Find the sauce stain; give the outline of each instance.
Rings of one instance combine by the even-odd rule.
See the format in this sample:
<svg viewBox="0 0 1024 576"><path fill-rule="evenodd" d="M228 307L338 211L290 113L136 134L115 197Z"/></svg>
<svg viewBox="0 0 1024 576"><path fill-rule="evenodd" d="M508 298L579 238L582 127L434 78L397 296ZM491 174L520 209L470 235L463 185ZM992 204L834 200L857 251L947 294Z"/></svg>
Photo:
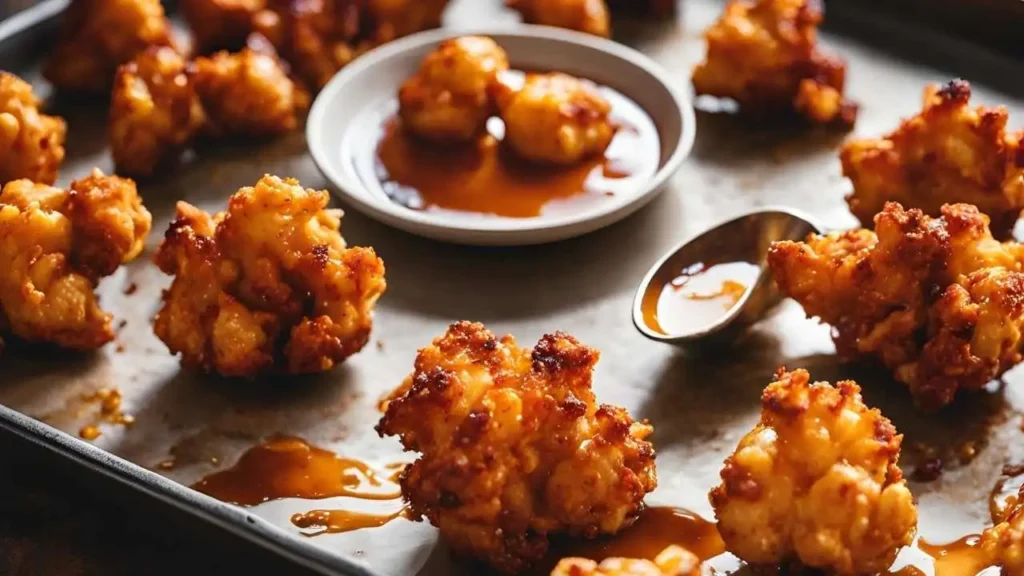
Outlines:
<svg viewBox="0 0 1024 576"><path fill-rule="evenodd" d="M1024 466L1004 466L1003 474L994 487L989 496L989 509L993 523L999 523L1005 520L1010 510L1019 500L1021 491L1024 486Z"/></svg>
<svg viewBox="0 0 1024 576"><path fill-rule="evenodd" d="M602 88L602 92L612 105L612 119L619 128L611 144L603 155L593 157L573 166L544 166L522 160L501 143L504 133L504 123L498 118L492 118L488 124L488 134L476 142L463 145L439 145L418 139L403 129L399 120L395 117L384 119L377 150L376 176L387 196L397 204L419 211L484 215L511 218L534 218L542 216L574 213L612 197L636 192L637 187L656 172L660 161L660 143L657 131L647 114L634 102L610 89Z"/></svg>
<svg viewBox="0 0 1024 576"><path fill-rule="evenodd" d="M686 509L667 507L647 508L633 526L615 535L591 540L564 538L554 538L548 556L530 573L539 576L547 576L561 559L571 557L586 558L598 562L612 557L652 560L668 546L675 545L687 549L703 562L712 561L712 574L745 574L743 562L725 551L725 545L714 523ZM926 574L937 576L974 576L991 566L985 560L979 548L980 536L972 535L945 545L933 545L919 539L911 546L920 551L909 563L886 571L878 576L922 576ZM786 573L817 574L814 570L806 569Z"/></svg>
<svg viewBox="0 0 1024 576"><path fill-rule="evenodd" d="M688 334L710 326L718 321L739 302L758 277L760 270L758 266L745 262L730 262L714 265L709 267L702 263L695 264L682 270L678 275L666 282L650 286L645 293L641 304L644 320L648 327L664 335Z"/></svg>
<svg viewBox="0 0 1024 576"><path fill-rule="evenodd" d="M671 507L651 507L646 509L631 527L615 535L590 540L563 538L554 539L547 557L538 566L534 573L538 575L548 575L561 559L571 557L587 558L597 562L615 557L652 560L669 545L676 545L688 550L704 561L724 553L725 546L715 524L688 510Z"/></svg>
<svg viewBox="0 0 1024 576"><path fill-rule="evenodd" d="M122 400L122 393L118 388L100 388L100 389L93 393L81 396L83 403L88 406L98 405L98 413L93 421L81 427L78 435L83 439L90 441L94 440L103 434L99 424L106 423L128 427L134 425L135 417L121 410Z"/></svg>
<svg viewBox="0 0 1024 576"><path fill-rule="evenodd" d="M292 515L291 520L292 524L299 528L304 529L303 535L311 537L327 534L340 533L369 528L377 528L399 518L409 518L407 508L403 508L397 512L390 514L376 514L345 510L318 510Z"/></svg>
<svg viewBox="0 0 1024 576"><path fill-rule="evenodd" d="M979 548L980 536L976 535L971 535L945 545L933 545L919 539L917 547L935 560L934 571L935 576L960 576L975 575L990 566Z"/></svg>
<svg viewBox="0 0 1024 576"><path fill-rule="evenodd" d="M274 437L246 451L235 465L228 469L207 476L192 486L196 490L223 501L244 506L251 506L283 498L319 499L343 496L367 500L395 500L402 496L396 486L386 486L371 467L361 461L339 457L335 453L311 445L302 439L291 437Z"/></svg>

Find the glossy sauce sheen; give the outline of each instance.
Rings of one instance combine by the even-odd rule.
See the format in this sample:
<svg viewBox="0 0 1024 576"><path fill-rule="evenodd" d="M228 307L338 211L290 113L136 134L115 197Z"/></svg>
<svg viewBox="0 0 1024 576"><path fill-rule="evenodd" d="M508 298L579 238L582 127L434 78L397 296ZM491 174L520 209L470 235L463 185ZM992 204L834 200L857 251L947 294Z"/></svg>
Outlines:
<svg viewBox="0 0 1024 576"><path fill-rule="evenodd" d="M587 558L598 562L614 557L652 560L668 546L675 545L686 549L712 565L714 574L748 573L740 570L742 562L725 552L725 544L717 530L715 523L685 509L666 507L653 507L646 510L632 527L614 536L591 540L577 539L553 540L547 559L532 572L537 576L547 576L560 559L571 557ZM974 534L947 545L933 545L919 540L913 545L919 552L913 561L901 565L878 576L923 576L928 573L937 576L976 576L988 567L977 546L980 538ZM817 574L811 569L800 573Z"/></svg>
<svg viewBox="0 0 1024 576"><path fill-rule="evenodd" d="M101 388L95 392L82 397L83 402L89 405L98 405L99 409L95 421L82 427L78 433L81 438L91 441L102 435L102 431L99 425L105 423L117 425L130 426L134 424L135 420L133 416L122 411L122 392L116 388Z"/></svg>
<svg viewBox="0 0 1024 576"><path fill-rule="evenodd" d="M725 548L715 524L685 509L669 507L651 507L646 510L629 529L614 536L592 539L563 539L553 540L547 559L533 571L537 575L548 575L561 559L571 557L587 558L597 561L615 557L652 560L663 550L671 545L678 545L697 555L703 561L722 554Z"/></svg>
<svg viewBox="0 0 1024 576"><path fill-rule="evenodd" d="M572 213L615 196L632 193L657 171L660 160L659 137L652 121L640 107L626 97L610 89L602 88L602 93L612 104L612 120L620 128L604 155L595 157L573 166L542 166L521 160L500 143L505 128L500 119L492 118L488 125L488 134L478 142L464 145L441 145L420 140L410 135L396 118L385 119L377 151L377 176L385 192L392 201L412 209L436 212L470 213L511 218L527 218Z"/></svg>
<svg viewBox="0 0 1024 576"><path fill-rule="evenodd" d="M408 518L407 510L403 508L397 512L390 514L375 514L346 510L314 510L306 513L296 514L291 517L292 524L301 529L313 529L302 533L307 536L317 536L322 534L347 532L355 530L380 527L398 518Z"/></svg>
<svg viewBox="0 0 1024 576"><path fill-rule="evenodd" d="M319 499L342 496L370 500L394 500L401 497L396 486L386 486L373 469L361 461L343 458L327 450L313 446L298 438L279 437L270 439L248 450L233 467L207 476L192 486L198 491L226 502L248 506L283 498Z"/></svg>
<svg viewBox="0 0 1024 576"><path fill-rule="evenodd" d="M691 333L714 324L739 302L748 289L756 280L759 270L757 266L744 262L732 262L706 267L702 264L697 264L680 271L679 275L661 286L653 286L645 294L642 306L645 322L652 329L666 335L673 335Z"/></svg>

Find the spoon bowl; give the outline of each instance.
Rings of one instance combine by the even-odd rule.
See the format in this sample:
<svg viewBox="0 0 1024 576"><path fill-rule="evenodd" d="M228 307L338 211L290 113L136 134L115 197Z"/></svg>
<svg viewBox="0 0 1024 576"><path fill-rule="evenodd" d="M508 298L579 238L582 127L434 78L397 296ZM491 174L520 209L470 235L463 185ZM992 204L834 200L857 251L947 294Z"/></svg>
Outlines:
<svg viewBox="0 0 1024 576"><path fill-rule="evenodd" d="M781 300L766 263L767 254L772 242L784 240L802 240L810 233L822 233L823 229L812 217L796 210L780 207L770 207L746 214L721 223L679 244L656 262L641 282L634 298L632 315L634 324L643 335L652 340L681 346L711 339L730 339L761 318ZM756 279L746 286L742 296L728 309L723 308L721 317L711 322L694 322L691 328L684 330L664 330L657 321L657 310L662 291L686 270L705 270L715 266L737 262L749 263L757 267Z"/></svg>

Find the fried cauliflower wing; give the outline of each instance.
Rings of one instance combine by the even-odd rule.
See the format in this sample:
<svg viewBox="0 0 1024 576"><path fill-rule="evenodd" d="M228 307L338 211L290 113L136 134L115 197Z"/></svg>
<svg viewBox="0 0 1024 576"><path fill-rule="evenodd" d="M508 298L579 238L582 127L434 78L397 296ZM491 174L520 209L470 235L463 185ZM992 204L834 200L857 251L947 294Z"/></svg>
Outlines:
<svg viewBox="0 0 1024 576"><path fill-rule="evenodd" d="M136 176L152 175L162 165L179 157L183 149L203 125L205 118L200 102L186 73L186 62L177 52L167 47L151 47L118 69L112 94L109 121L111 151L118 173Z"/></svg>
<svg viewBox="0 0 1024 576"><path fill-rule="evenodd" d="M613 139L616 129L610 118L611 104L589 82L561 73L528 74L522 87L518 88L500 78L494 89L497 106L501 117L505 124L505 142L521 157L537 163L559 165L576 164L589 157L603 154Z"/></svg>
<svg viewBox="0 0 1024 576"><path fill-rule="evenodd" d="M506 52L490 38L477 36L466 36L444 41L425 58L418 72L403 83L399 91L400 116L405 126L413 133L423 138L441 142L468 142L483 134L494 107L490 93L499 73L508 69L509 65Z"/></svg>
<svg viewBox="0 0 1024 576"><path fill-rule="evenodd" d="M608 38L611 34L609 10L605 0L507 0L507 5L521 13L525 23L536 24L570 29Z"/></svg>
<svg viewBox="0 0 1024 576"><path fill-rule="evenodd" d="M1024 575L1024 499L1022 494L1018 494L1016 502L1006 510L1004 517L993 517L995 525L983 532L979 546L982 558L989 564L1003 568L1002 574L1009 576L1019 576Z"/></svg>
<svg viewBox="0 0 1024 576"><path fill-rule="evenodd" d="M181 11L193 34L196 52L203 54L220 49L237 50L244 46L246 40L253 28L253 18L268 5L266 0L182 0L179 4Z"/></svg>
<svg viewBox="0 0 1024 576"><path fill-rule="evenodd" d="M590 384L599 353L563 333L544 336L532 350L519 347L511 335L498 339L482 325L461 321L417 354L414 373L390 396L377 432L397 436L407 450L420 452L422 456L403 473L400 484L413 516L430 520L456 552L479 558L510 574L524 569L545 554L551 533L588 537L614 533L631 525L642 510L644 496L656 487L653 447L646 439L654 429L645 422L634 422L623 408L597 404Z"/></svg>
<svg viewBox="0 0 1024 576"><path fill-rule="evenodd" d="M402 36L440 26L442 13L449 0L366 0L358 3L348 0L269 0L267 7L253 17L253 30L267 37L305 82L315 89L320 89L343 67L368 50Z"/></svg>
<svg viewBox="0 0 1024 576"><path fill-rule="evenodd" d="M0 184L22 178L45 184L53 184L65 155L64 144L66 133L66 123L62 118L41 113L39 109L41 102L33 93L31 85L15 75L0 71Z"/></svg>
<svg viewBox="0 0 1024 576"><path fill-rule="evenodd" d="M843 172L853 183L853 192L847 199L852 212L866 227L887 201L897 201L909 208L918 208L930 215L938 215L942 204L957 202L973 204L991 218L993 230L999 238L1010 233L1024 205L1024 150L1021 146L1024 130L1012 134L1007 132L1008 113L1004 107L970 107L971 88L967 81L955 80L940 88L934 84L925 89L924 108L919 114L903 121L895 131L881 138L853 140L845 144L840 153Z"/></svg>
<svg viewBox="0 0 1024 576"><path fill-rule="evenodd" d="M797 114L812 123L837 125L851 129L856 119L857 105L844 98L846 64L842 59L820 51L817 46L817 29L823 18L820 2L816 0L730 0L719 20L706 31L707 57L693 72L693 84L697 94L728 98L737 102L741 112L749 116L762 118Z"/></svg>
<svg viewBox="0 0 1024 576"><path fill-rule="evenodd" d="M119 265L132 259L141 251L152 219L143 206L133 181L103 174L96 169L90 176L74 182L68 191L22 179L9 182L0 193L0 267L5 271L0 276L0 329L32 342L47 342L73 349L95 349L110 341L114 336L109 315L100 309L94 291L99 279L112 273Z"/></svg>
<svg viewBox="0 0 1024 576"><path fill-rule="evenodd" d="M154 260L162 271L175 277L153 326L157 335L173 353L181 353L183 365L227 376L252 378L267 372L297 374L327 371L364 347L370 335L373 306L385 288L384 265L371 248L347 248L340 232L340 211L326 209L328 192L303 189L296 180L267 175L253 187L242 188L231 197L227 211L213 216L185 203L179 203L176 216Z"/></svg>
<svg viewBox="0 0 1024 576"><path fill-rule="evenodd" d="M951 402L958 390L977 390L1020 361L1021 298L1024 294L1021 271L1024 247L1013 242L1001 243L992 238L986 217L973 206L961 204L941 207L941 218L932 218L915 209L905 210L898 203L889 203L875 219L875 232L866 229L810 237L804 242L777 242L770 248L768 261L781 292L798 301L809 315L831 325L838 353L845 358L876 358L893 370L896 379L908 385L921 407L936 408Z"/></svg>
<svg viewBox="0 0 1024 576"><path fill-rule="evenodd" d="M237 53L220 52L208 58L203 57L196 59L192 73L192 80L207 116L207 129L211 134L238 136L261 136L276 135L296 129L300 121L299 115L309 106L309 94L290 79L276 56L246 48Z"/></svg>
<svg viewBox="0 0 1024 576"><path fill-rule="evenodd" d="M623 558L609 558L599 563L592 560L580 558L568 558L561 560L550 576L701 576L701 563L697 556L678 546L669 546L652 561Z"/></svg>
<svg viewBox="0 0 1024 576"><path fill-rule="evenodd" d="M842 574L880 573L888 569L900 548L910 543L916 530L918 511L897 463L902 437L877 409L869 409L861 399L859 386L848 380L834 386L823 382L811 384L806 370L781 371L763 393L761 422L742 438L734 454L727 458L721 474L722 483L711 491L710 497L727 550L752 565L778 564L788 560L799 560L803 565Z"/></svg>
<svg viewBox="0 0 1024 576"><path fill-rule="evenodd" d="M173 46L170 26L160 0L73 0L65 13L62 30L57 44L44 72L45 77L60 89L100 93L109 91L117 68L151 46Z"/></svg>
<svg viewBox="0 0 1024 576"><path fill-rule="evenodd" d="M366 4L371 24L370 28L373 36L377 42L386 42L418 32L441 27L443 13L450 0L367 0Z"/></svg>

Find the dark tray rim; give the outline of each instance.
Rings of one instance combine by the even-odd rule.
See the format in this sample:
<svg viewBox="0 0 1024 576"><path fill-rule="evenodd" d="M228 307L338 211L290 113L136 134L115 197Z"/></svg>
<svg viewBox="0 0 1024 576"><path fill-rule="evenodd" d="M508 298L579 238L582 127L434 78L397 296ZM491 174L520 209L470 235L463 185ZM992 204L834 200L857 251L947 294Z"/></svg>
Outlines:
<svg viewBox="0 0 1024 576"><path fill-rule="evenodd" d="M0 404L0 434L12 434L85 469L112 480L124 489L137 491L162 504L176 508L203 522L234 534L297 564L324 575L365 576L381 576L362 563L341 554L332 554L239 507L221 502L128 461ZM54 21L69 4L69 0L46 0L0 21L0 47L38 29L52 26Z"/></svg>

